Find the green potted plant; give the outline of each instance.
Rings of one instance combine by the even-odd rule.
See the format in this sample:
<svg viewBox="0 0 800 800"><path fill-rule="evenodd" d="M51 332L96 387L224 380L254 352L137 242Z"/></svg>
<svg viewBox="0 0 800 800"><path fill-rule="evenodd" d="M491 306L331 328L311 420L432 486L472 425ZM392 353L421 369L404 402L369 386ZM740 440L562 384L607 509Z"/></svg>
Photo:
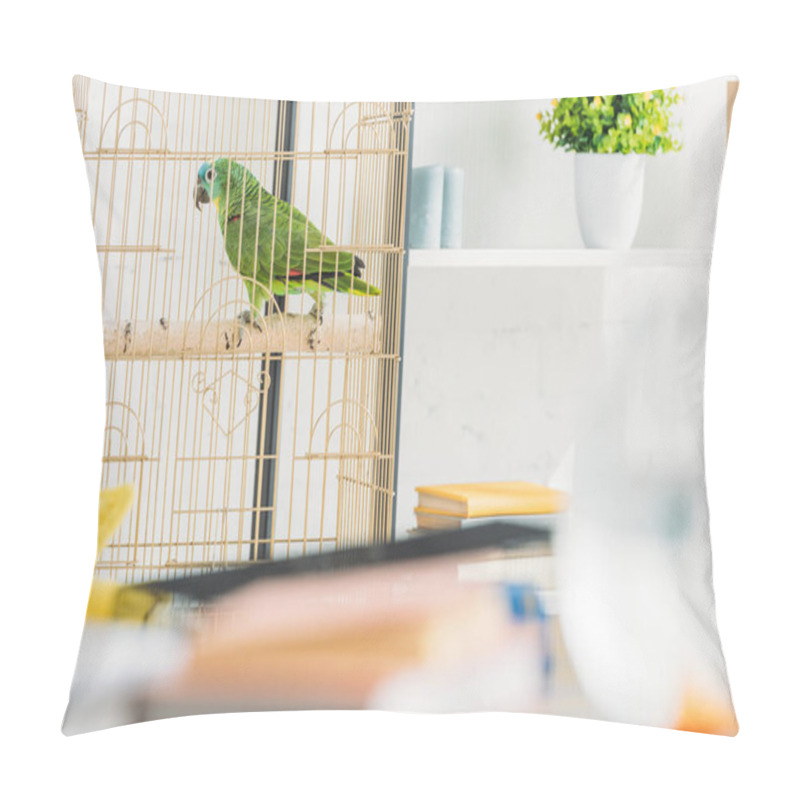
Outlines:
<svg viewBox="0 0 800 800"><path fill-rule="evenodd" d="M581 233L587 247L612 248L628 248L633 242L641 215L645 158L681 149L681 145L673 133L676 126L672 116L674 107L682 99L674 89L628 94L554 99L550 110L537 113L541 135L557 148L575 153L575 181L576 205Z"/></svg>

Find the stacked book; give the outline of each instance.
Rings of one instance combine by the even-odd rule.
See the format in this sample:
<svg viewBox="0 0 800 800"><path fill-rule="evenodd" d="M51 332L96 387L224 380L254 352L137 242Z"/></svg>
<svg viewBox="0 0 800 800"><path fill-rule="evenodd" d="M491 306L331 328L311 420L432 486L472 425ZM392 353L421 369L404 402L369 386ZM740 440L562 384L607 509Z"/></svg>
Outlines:
<svg viewBox="0 0 800 800"><path fill-rule="evenodd" d="M512 481L437 485L433 486L416 487L418 498L415 510L417 528L410 534L419 535L440 531L458 529L480 524L499 522L535 525L552 524L552 516L565 509L566 499L564 493L541 485L525 481Z"/></svg>

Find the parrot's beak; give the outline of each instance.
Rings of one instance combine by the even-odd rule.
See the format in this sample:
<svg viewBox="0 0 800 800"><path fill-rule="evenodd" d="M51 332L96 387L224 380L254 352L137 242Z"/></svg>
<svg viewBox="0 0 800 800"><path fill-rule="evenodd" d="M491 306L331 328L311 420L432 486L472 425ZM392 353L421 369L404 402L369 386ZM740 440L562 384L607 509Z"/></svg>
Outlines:
<svg viewBox="0 0 800 800"><path fill-rule="evenodd" d="M210 202L210 199L208 193L200 179L198 179L194 192L194 196L195 206L197 210L201 210L201 204L206 204Z"/></svg>

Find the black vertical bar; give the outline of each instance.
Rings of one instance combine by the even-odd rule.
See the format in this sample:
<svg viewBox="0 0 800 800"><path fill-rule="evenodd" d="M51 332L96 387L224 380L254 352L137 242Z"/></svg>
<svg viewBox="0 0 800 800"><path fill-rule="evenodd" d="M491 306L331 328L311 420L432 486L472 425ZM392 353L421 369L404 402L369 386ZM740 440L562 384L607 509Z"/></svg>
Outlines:
<svg viewBox="0 0 800 800"><path fill-rule="evenodd" d="M254 488L254 508L259 509L253 513L251 560L265 560L269 558L274 514L272 510L275 502L275 486L277 474L277 445L279 425L279 402L281 387L281 356L277 354L265 354L262 360L260 374L260 396L257 438L256 478ZM291 203L293 160L291 154L294 148L297 109L295 101L280 101L277 115L276 138L277 163L274 172L272 194L281 199ZM282 313L285 307L284 297L277 297L273 300ZM264 375L270 377L265 391Z"/></svg>
<svg viewBox="0 0 800 800"><path fill-rule="evenodd" d="M411 115L406 129L404 125L404 104L395 104L392 111L401 117L396 124L396 146L402 153L405 149L405 163L402 170L395 167L392 176L393 180L400 184L390 188L398 197L405 181L404 225L402 232L403 253L400 265L401 271L399 290L400 294L400 306L397 311L400 317L396 372L393 360L383 358L379 372L379 408L387 402L387 398L396 395L395 425L391 431L383 414L379 420L379 447L383 453L383 446L390 449L392 442L386 439L393 436L394 452L394 461L392 474L390 528L385 538L379 535L383 522L382 503L377 497L373 504L373 525L377 535L377 543L387 540L394 541L396 532L398 465L400 434L401 396L403 363L405 311L409 248L408 241L411 171L414 124L414 104L410 106ZM391 333L384 327L382 334L382 354L392 352L394 344L391 339ZM387 226L391 237L395 232L401 234L399 225L390 218ZM383 286L393 279L392 274L385 274ZM383 470L383 464L378 461L377 470ZM384 302L389 302L387 292L382 298ZM387 213L393 214L391 207ZM397 160L403 156L394 156Z"/></svg>

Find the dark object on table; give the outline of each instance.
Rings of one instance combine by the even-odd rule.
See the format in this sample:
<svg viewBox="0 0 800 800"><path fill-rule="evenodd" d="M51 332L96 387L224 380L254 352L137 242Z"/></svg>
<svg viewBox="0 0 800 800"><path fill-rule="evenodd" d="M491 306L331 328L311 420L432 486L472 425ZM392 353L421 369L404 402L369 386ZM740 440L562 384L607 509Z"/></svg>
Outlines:
<svg viewBox="0 0 800 800"><path fill-rule="evenodd" d="M181 595L200 601L206 601L239 588L252 581L264 578L293 576L301 574L370 566L383 563L434 557L470 551L500 548L511 549L539 542L547 542L550 538L550 528L500 523L494 523L430 536L370 546L346 549L332 552L256 563L242 567L166 580L154 581L138 585L144 589Z"/></svg>

